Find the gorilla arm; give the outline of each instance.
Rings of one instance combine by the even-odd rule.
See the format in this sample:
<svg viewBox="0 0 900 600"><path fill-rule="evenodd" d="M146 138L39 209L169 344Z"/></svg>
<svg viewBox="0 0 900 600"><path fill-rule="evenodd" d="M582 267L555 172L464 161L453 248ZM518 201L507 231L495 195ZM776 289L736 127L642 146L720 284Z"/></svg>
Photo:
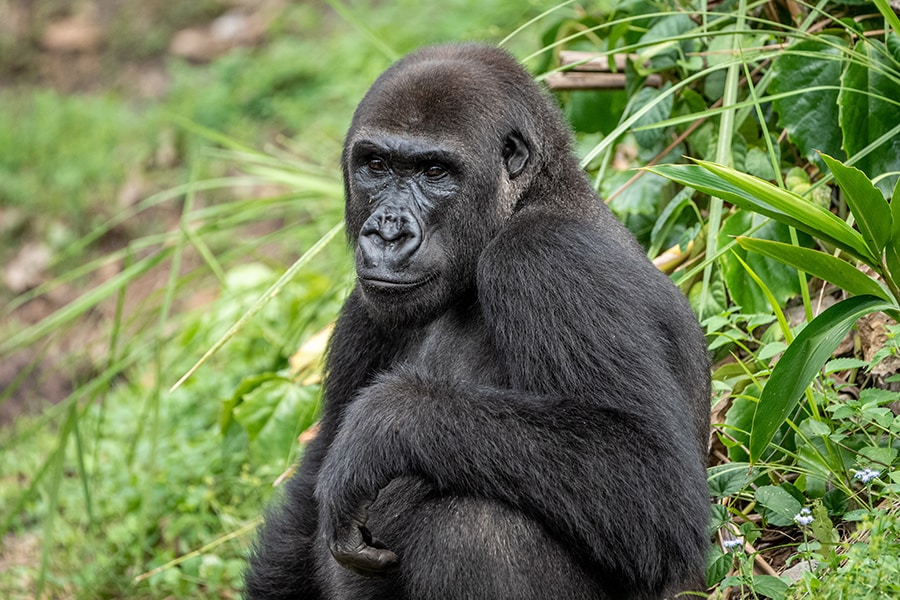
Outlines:
<svg viewBox="0 0 900 600"><path fill-rule="evenodd" d="M675 478L691 469L677 457L693 456L690 444L681 444L673 431L664 442L664 434L643 418L610 408L591 408L571 402L512 391L477 387L445 381L428 381L413 373L401 372L382 377L352 405L321 469L317 489L323 531L337 560L363 574L376 573L396 561L388 550L371 548L365 540L366 509L381 489L397 476L416 475L432 483L438 492L499 500L526 513L579 552L614 572L628 571L643 565L665 565L664 549L678 541L645 539L643 532L676 536L661 508L670 500L679 511L681 491ZM661 573L633 573L634 580L653 587ZM646 523L649 514L658 522Z"/></svg>
<svg viewBox="0 0 900 600"><path fill-rule="evenodd" d="M483 254L479 268L479 300L500 357L512 381L509 390L435 378L412 367L394 369L363 390L348 409L321 470L316 488L322 531L336 559L361 574L376 574L398 560L389 549L372 548L366 540L366 508L392 479L411 474L429 481L438 492L485 498L503 502L531 517L589 561L633 588L656 592L677 568L694 573L703 557L691 550L705 533L705 515L692 514L705 503L705 476L696 463L688 398L676 384L659 341L652 338L652 327L632 314L645 299L627 297L647 287L619 285L603 274L604 262L622 254L622 248L604 248L614 254L604 260L597 247L603 237L590 226L547 218L528 219L525 232L505 231ZM681 541L688 550L679 555Z"/></svg>
<svg viewBox="0 0 900 600"><path fill-rule="evenodd" d="M355 292L348 298L332 338L327 367L328 381L325 406L318 435L304 451L297 474L287 481L283 500L268 512L250 561L252 566L246 577L247 598L293 598L295 591L302 590L306 599L313 600L319 596L318 584L313 567L313 545L318 526L318 510L313 493L322 463L337 430L344 406L352 400L356 390L370 381L373 373L384 367L384 361L389 359L396 342L371 327L361 327L360 323L369 321Z"/></svg>

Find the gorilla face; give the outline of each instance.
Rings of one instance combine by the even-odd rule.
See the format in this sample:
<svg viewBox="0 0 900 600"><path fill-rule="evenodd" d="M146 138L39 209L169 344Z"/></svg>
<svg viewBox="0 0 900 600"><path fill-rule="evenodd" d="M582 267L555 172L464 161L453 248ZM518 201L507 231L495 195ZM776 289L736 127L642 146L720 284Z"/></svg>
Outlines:
<svg viewBox="0 0 900 600"><path fill-rule="evenodd" d="M347 223L351 242L355 242L355 255L359 289L374 318L391 323L417 324L430 321L468 293L474 294L477 260L484 247L510 217L514 203L510 182L524 172L530 153L519 132L510 131L498 136L497 127L471 128L461 137L458 127L454 133L446 132L432 113L446 111L446 103L452 100L444 96L439 106L432 106L425 86L418 89L420 93L406 100L406 105L385 107L382 113L391 116L390 120L368 117L348 135L344 158L345 180L347 188ZM456 120L479 121L482 117L460 99L454 112ZM468 96L475 91L464 84L455 90L456 95ZM402 127L396 123L398 113L407 116Z"/></svg>
<svg viewBox="0 0 900 600"><path fill-rule="evenodd" d="M440 226L453 202L460 202L464 179L463 161L451 149L422 140L382 134L363 136L353 143L349 151L350 185L355 212L356 242L355 254L358 279L363 296L375 309L402 306L404 312L432 313L442 299L452 292L453 283L461 277L464 265L459 265L447 234L452 235L451 228Z"/></svg>

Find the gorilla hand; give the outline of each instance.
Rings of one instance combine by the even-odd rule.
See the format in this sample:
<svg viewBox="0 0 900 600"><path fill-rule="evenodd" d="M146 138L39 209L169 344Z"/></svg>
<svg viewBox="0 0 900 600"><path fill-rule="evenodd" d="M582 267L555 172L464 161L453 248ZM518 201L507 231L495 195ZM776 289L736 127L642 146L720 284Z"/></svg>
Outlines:
<svg viewBox="0 0 900 600"><path fill-rule="evenodd" d="M392 469L373 468L373 463L385 467L387 460L373 461L372 448L385 447L373 442L384 437L384 432L370 416L378 413L377 400L385 403L396 397L396 390L385 384L376 384L366 389L344 416L345 423L331 444L332 451L325 460L319 473L315 493L319 507L320 531L331 554L345 568L367 577L382 576L399 562L398 556L371 535L367 528L369 509L382 489L392 478Z"/></svg>
<svg viewBox="0 0 900 600"><path fill-rule="evenodd" d="M390 569L396 566L399 560L395 553L373 540L366 526L371 501L362 505L348 517L340 520L331 519L323 520L323 523L334 523L335 527L326 527L324 533L326 543L332 555L342 566L361 575L369 577L383 576Z"/></svg>

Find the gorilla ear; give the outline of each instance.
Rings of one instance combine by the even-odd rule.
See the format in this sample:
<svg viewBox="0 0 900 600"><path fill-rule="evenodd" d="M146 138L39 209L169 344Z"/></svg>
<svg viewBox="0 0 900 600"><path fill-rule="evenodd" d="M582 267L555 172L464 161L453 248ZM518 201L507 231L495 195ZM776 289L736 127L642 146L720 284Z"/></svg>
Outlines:
<svg viewBox="0 0 900 600"><path fill-rule="evenodd" d="M510 179L514 178L521 174L528 162L530 155L528 148L523 139L516 133L511 133L506 139L503 152L503 156Z"/></svg>

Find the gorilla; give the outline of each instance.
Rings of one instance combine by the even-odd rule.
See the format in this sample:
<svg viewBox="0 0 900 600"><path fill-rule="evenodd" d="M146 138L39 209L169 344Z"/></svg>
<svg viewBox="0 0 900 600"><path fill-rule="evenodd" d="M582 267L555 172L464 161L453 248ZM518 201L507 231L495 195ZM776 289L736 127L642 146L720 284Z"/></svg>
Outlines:
<svg viewBox="0 0 900 600"><path fill-rule="evenodd" d="M709 503L705 474L709 421L710 376L704 338L685 298L646 258L641 248L596 195L571 151L569 131L556 104L512 57L497 48L465 44L425 48L398 61L373 84L354 114L342 156L348 237L355 254L357 280L337 321L328 353L321 425L278 504L267 516L245 576L249 599L658 599L703 585Z"/></svg>

